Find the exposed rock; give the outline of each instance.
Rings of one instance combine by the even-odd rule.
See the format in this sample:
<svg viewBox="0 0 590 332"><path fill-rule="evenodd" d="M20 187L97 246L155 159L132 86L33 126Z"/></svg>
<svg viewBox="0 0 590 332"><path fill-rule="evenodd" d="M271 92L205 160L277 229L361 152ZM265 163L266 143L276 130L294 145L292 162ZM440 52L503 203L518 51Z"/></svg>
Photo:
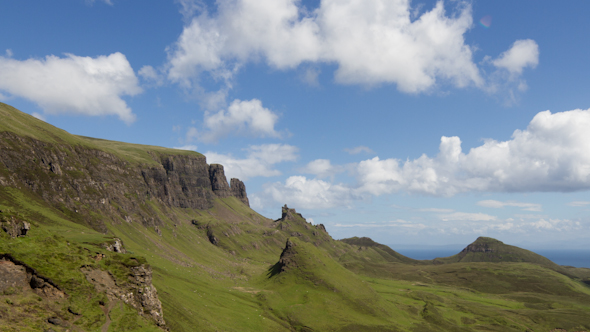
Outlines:
<svg viewBox="0 0 590 332"><path fill-rule="evenodd" d="M315 227L318 229L322 231L327 233L325 226L323 224L319 224Z"/></svg>
<svg viewBox="0 0 590 332"><path fill-rule="evenodd" d="M24 263L15 259L9 254L0 254L0 293L15 292L30 290L34 291L37 295L49 298L63 298L67 296L62 290L49 279L38 274L37 271Z"/></svg>
<svg viewBox="0 0 590 332"><path fill-rule="evenodd" d="M223 198L232 196L232 193L227 181L226 177L224 173L224 167L219 164L211 164L209 167L209 176L213 193L218 197Z"/></svg>
<svg viewBox="0 0 590 332"><path fill-rule="evenodd" d="M303 235L303 234L299 232L293 232L292 231L291 236L298 237L304 236Z"/></svg>
<svg viewBox="0 0 590 332"><path fill-rule="evenodd" d="M230 185L232 196L236 197L246 205L249 207L249 202L246 191L246 188L243 182L236 178L232 178L230 181Z"/></svg>
<svg viewBox="0 0 590 332"><path fill-rule="evenodd" d="M3 231L4 231L8 234L13 238L19 237L26 236L31 227L30 223L18 219L13 216L8 217L2 217L0 220L1 227Z"/></svg>
<svg viewBox="0 0 590 332"><path fill-rule="evenodd" d="M160 300L158 298L156 289L152 283L152 271L150 267L145 265L138 265L140 266L130 268L130 273L129 278L126 283L122 281L119 285L109 272L98 269L92 269L88 267L82 268L82 272L86 275L87 280L93 284L97 292L105 292L110 301L114 301L121 300L136 309L142 315L147 317L152 320L160 327L165 327L165 323Z"/></svg>
<svg viewBox="0 0 590 332"><path fill-rule="evenodd" d="M106 250L115 252L120 253L125 253L127 252L123 245L121 240L118 238L113 238L114 242L112 243L107 243L103 244L103 246Z"/></svg>
<svg viewBox="0 0 590 332"><path fill-rule="evenodd" d="M150 267L143 265L131 268L132 274L130 278L135 286L136 292L136 300L139 302L144 313L148 313L158 326L164 326L165 324L161 303L157 295L157 291L152 282L152 271Z"/></svg>
<svg viewBox="0 0 590 332"><path fill-rule="evenodd" d="M295 220L299 217L305 221L305 218L299 213L297 213L295 209L289 209L286 203L282 208L282 214L281 218L276 220L276 221Z"/></svg>
<svg viewBox="0 0 590 332"><path fill-rule="evenodd" d="M297 245L289 239L287 239L286 245L282 252L278 264L279 272L283 272L297 267L297 264L294 258L297 253L296 248Z"/></svg>
<svg viewBox="0 0 590 332"><path fill-rule="evenodd" d="M209 175L209 167L204 156L198 154L190 155L171 155L160 153L150 153L155 163L133 166L127 161L107 152L78 145L57 144L39 141L29 137L22 137L10 132L0 132L0 169L6 169L0 180L3 186L19 187L33 191L54 207L77 212L78 220L73 221L85 224L101 232L108 232L103 220L125 220L126 216L133 215L135 220L140 220L147 226L160 225L162 222L151 208L141 205L148 199L155 200L164 205L170 207L205 209L212 207L215 196L212 191ZM92 215L97 211L106 218L98 218Z"/></svg>
<svg viewBox="0 0 590 332"><path fill-rule="evenodd" d="M30 277L27 273L25 267L17 265L10 261L1 260L0 263L0 294L7 294L11 292L18 292L29 287L29 283Z"/></svg>
<svg viewBox="0 0 590 332"><path fill-rule="evenodd" d="M208 231L207 235L210 242L214 245L218 245L219 241L219 239L213 234L212 230L208 230Z"/></svg>
<svg viewBox="0 0 590 332"><path fill-rule="evenodd" d="M47 322L54 325L58 326L67 327L68 325L65 321L60 318L56 317L51 317L47 319Z"/></svg>
<svg viewBox="0 0 590 332"><path fill-rule="evenodd" d="M489 238L479 237L476 241L470 244L461 251L462 254L473 252L491 253L497 251L492 247L496 247L504 244L500 241Z"/></svg>

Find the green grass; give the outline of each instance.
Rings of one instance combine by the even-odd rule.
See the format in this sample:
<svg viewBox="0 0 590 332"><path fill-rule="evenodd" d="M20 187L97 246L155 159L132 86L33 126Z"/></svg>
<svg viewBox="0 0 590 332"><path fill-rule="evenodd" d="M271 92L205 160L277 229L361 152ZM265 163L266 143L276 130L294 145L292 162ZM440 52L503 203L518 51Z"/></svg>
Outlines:
<svg viewBox="0 0 590 332"><path fill-rule="evenodd" d="M22 188L0 187L0 218L29 221L33 227L26 237L12 239L0 230L0 253L9 253L52 280L69 295L65 299L49 301L35 294L14 289L0 295L0 331L36 331L48 329L47 317L58 316L75 325L79 331L100 331L107 320L100 303L111 306L109 331L159 331L152 322L137 314L135 309L121 302L109 303L106 294L97 291L81 271L84 266L108 271L121 286L129 281L129 269L139 264L149 264L153 269L153 281L163 305L164 317L171 331L529 331L547 331L558 328L574 331L590 330L590 287L582 281L590 280L590 269L561 268L534 253L487 238L480 238L475 243L493 248L493 254L477 252L430 261L415 261L367 238L354 238L337 241L295 213L285 220L275 221L260 215L232 197L216 200L208 210L174 208L154 199L129 192L125 198L144 212L157 216L159 233L151 226L117 217L109 218L98 209L84 218L94 218L90 222L64 207L50 205L39 195ZM124 168L155 163L164 155L199 155L190 152L74 136L0 103L0 138L8 147L15 135L48 143L47 149L59 149L74 154L77 146L111 153ZM291 268L281 272L277 263L288 239L295 244ZM112 243L114 236L121 239L128 254L105 251L103 244ZM71 178L83 177L85 169L81 167L67 172ZM92 222L105 224L104 233L88 227ZM11 174L0 166L0 176L7 178ZM45 174L41 180L51 182L53 176ZM120 205L113 201L108 208L121 209ZM210 234L218 239L217 245L210 243ZM105 255L105 259L95 260L97 254ZM69 309L82 315L73 315Z"/></svg>
<svg viewBox="0 0 590 332"><path fill-rule="evenodd" d="M74 135L20 111L6 104L0 102L0 133L5 132L13 133L18 136L30 138L48 143L56 144L56 146L65 145L74 147L78 146L86 148L99 150L110 153L134 165L141 164L155 164L154 155L162 154L165 155L179 155L202 156L202 154L192 151L180 150L154 146L126 143ZM4 138L5 142L10 143L10 139Z"/></svg>

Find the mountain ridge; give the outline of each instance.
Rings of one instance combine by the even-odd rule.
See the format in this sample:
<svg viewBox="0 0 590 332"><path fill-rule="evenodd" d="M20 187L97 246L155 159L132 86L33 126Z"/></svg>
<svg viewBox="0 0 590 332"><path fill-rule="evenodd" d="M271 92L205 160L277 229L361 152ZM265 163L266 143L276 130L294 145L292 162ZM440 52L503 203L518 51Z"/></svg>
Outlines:
<svg viewBox="0 0 590 332"><path fill-rule="evenodd" d="M474 254L497 254L493 242L490 251L469 250L461 262L454 258L443 264L412 260L368 238L333 240L324 225L312 225L301 214L285 205L278 219L265 218L248 207L245 184L233 179L228 183L221 165L207 165L203 155L193 152L74 136L0 103L0 255L0 272L19 277L22 282L0 288L0 330L37 331L41 330L116 331L352 331L517 331L561 328L573 331L590 329L590 288L582 283L583 275L568 277L542 265L525 262L472 262L464 258ZM64 292L63 298L40 292L47 279ZM35 278L27 276L25 265L35 270Z"/></svg>

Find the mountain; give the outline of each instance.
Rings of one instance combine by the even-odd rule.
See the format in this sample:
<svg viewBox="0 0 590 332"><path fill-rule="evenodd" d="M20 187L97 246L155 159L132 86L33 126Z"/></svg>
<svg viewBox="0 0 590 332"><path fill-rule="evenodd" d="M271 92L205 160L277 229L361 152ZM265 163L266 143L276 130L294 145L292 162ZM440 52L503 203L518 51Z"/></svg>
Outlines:
<svg viewBox="0 0 590 332"><path fill-rule="evenodd" d="M208 165L204 156L195 152L103 140L72 135L0 102L0 330L5 331L443 331L547 331L558 328L570 331L590 330L590 287L584 283L588 271L566 268L568 275L540 258L492 239L478 240L463 254L432 261L414 261L383 245L362 237L334 241L324 225L311 225L301 214L285 205L273 220L250 209L245 185L237 179L226 180L222 165Z"/></svg>
<svg viewBox="0 0 590 332"><path fill-rule="evenodd" d="M459 253L453 256L442 258L437 258L433 260L434 264L465 262L522 262L531 263L546 267L560 273L570 276L572 275L563 267L558 265L546 258L531 251L517 247L505 244L498 240L486 237L480 237L466 247Z"/></svg>

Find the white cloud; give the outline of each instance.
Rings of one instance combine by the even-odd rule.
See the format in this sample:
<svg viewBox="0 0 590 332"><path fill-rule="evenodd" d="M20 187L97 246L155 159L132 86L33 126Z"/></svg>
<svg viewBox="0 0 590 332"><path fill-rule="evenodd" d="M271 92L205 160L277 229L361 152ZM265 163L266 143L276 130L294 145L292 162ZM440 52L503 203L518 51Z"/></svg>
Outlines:
<svg viewBox="0 0 590 332"><path fill-rule="evenodd" d="M76 114L96 116L105 115L117 115L120 119L129 124L135 121L136 117L121 97L137 95L142 92L134 72L125 56L119 52L107 56L89 57L84 57L68 54L63 58L51 55L42 60L30 59L21 61L10 58L0 57L0 90L4 91L13 96L21 97L35 102L48 114Z"/></svg>
<svg viewBox="0 0 590 332"><path fill-rule="evenodd" d="M334 225L334 227L345 228L396 228L414 231L422 230L429 227L421 223L413 223L402 220L395 220L397 221L392 221L388 223L377 223L373 222L352 224L344 224L338 223Z"/></svg>
<svg viewBox="0 0 590 332"><path fill-rule="evenodd" d="M146 65L147 66L143 66L138 72L138 76L139 74L144 80L156 85L159 86L163 84L163 78L152 66Z"/></svg>
<svg viewBox="0 0 590 332"><path fill-rule="evenodd" d="M298 148L294 146L283 144L266 144L264 145L250 146L247 150L248 154L247 158L243 159L234 158L233 156L220 154L213 152L206 152L205 155L209 164L218 163L224 166L225 173L228 178L238 178L244 181L250 178L260 176L265 177L269 177L281 175L281 172L273 168L275 164L287 161L295 161L298 157Z"/></svg>
<svg viewBox="0 0 590 332"><path fill-rule="evenodd" d="M381 160L377 157L359 163L357 169L359 186L358 190L379 195L401 190L426 194L450 196L460 192L478 191L499 192L523 192L556 191L564 192L590 189L590 130L590 110L574 110L552 114L548 111L538 113L533 119L526 130L516 130L509 141L500 142L490 139L480 146L472 149L467 153L462 152L460 139L456 137L442 137L438 156L431 158L425 155L413 160L402 162L396 159Z"/></svg>
<svg viewBox="0 0 590 332"><path fill-rule="evenodd" d="M11 58L13 55L13 51L10 49L6 49L5 54L6 52L6 57L9 58Z"/></svg>
<svg viewBox="0 0 590 332"><path fill-rule="evenodd" d="M181 6L180 11L183 16L184 20L190 22L190 20L195 13L195 12L199 12L204 10L207 8L201 0L175 0L175 2L179 4Z"/></svg>
<svg viewBox="0 0 590 332"><path fill-rule="evenodd" d="M414 160L382 159L375 157L352 165L357 184L334 184L320 180L310 180L303 176L295 176L288 179L290 185L278 183L271 184L262 194L282 204L292 204L288 198L298 202L301 208L320 208L349 205L352 201L401 191L412 193L440 196L451 196L464 192L568 192L590 189L590 110L575 110L553 114L548 111L537 113L526 130L515 130L511 140L500 142L489 139L483 145L470 149L468 153L462 152L460 139L456 137L442 137L438 155L434 157L422 156ZM515 206L527 211L539 211L543 208L539 204L510 201L504 202L490 200L479 202L481 206L492 207ZM323 159L311 163L302 170L314 174L327 174L329 169L336 167ZM449 214L444 218L459 218L461 213ZM424 212L438 212L431 209ZM487 215L480 214L485 219Z"/></svg>
<svg viewBox="0 0 590 332"><path fill-rule="evenodd" d="M512 74L516 74L520 75L525 67L535 68L538 64L539 60L539 52L537 43L529 38L525 40L519 40L515 41L511 48L507 51L501 54L497 59L492 62L494 66L508 70Z"/></svg>
<svg viewBox="0 0 590 332"><path fill-rule="evenodd" d="M214 142L224 137L231 135L262 137L271 137L278 138L282 135L275 130L274 126L278 120L278 116L270 110L262 106L262 102L256 98L249 101L243 101L236 99L231 104L226 110L221 110L217 112L206 112L204 118L204 124L205 130L199 133L194 127L191 135L205 142Z"/></svg>
<svg viewBox="0 0 590 332"><path fill-rule="evenodd" d="M542 211L542 207L540 204L509 201L504 202L493 200L484 200L477 203L480 206L494 208L502 208L506 206L518 207L525 211Z"/></svg>
<svg viewBox="0 0 590 332"><path fill-rule="evenodd" d="M324 159L318 159L308 163L307 165L299 170L300 172L309 174L313 174L320 178L332 176L341 171L342 167L332 165L330 160Z"/></svg>
<svg viewBox="0 0 590 332"><path fill-rule="evenodd" d="M32 113L31 115L34 117L42 121L46 121L46 118L42 115L36 112Z"/></svg>
<svg viewBox="0 0 590 332"><path fill-rule="evenodd" d="M197 151L197 147L198 148L196 145L192 145L188 144L190 145L185 145L178 147L174 147L174 149L183 150Z"/></svg>
<svg viewBox="0 0 590 332"><path fill-rule="evenodd" d="M567 204L568 206L577 207L584 207L590 205L590 201L575 201Z"/></svg>
<svg viewBox="0 0 590 332"><path fill-rule="evenodd" d="M283 69L293 68L303 63L335 63L338 67L335 74L336 81L341 83L371 85L386 83L395 83L400 91L415 93L428 90L440 81L450 82L459 88L471 85L482 86L483 82L478 69L472 60L472 48L465 44L464 35L472 25L471 8L463 3L456 6L456 13L447 15L441 0L430 10L413 19L409 0L358 0L348 1L322 0L317 8L309 13L298 0L219 0L212 16L204 9L186 25L178 40L168 51L168 78L186 87L197 84L202 73L206 72L216 79L230 81L241 65L253 61L263 61L274 68ZM195 13L192 5L186 6L182 0L183 13Z"/></svg>
<svg viewBox="0 0 590 332"><path fill-rule="evenodd" d="M352 148L347 148L343 150L346 152L347 152L352 155L358 154L362 152L364 152L368 154L373 154L374 152L373 150L368 147L364 146L359 146Z"/></svg>
<svg viewBox="0 0 590 332"><path fill-rule="evenodd" d="M457 212L448 214L440 215L441 220L446 221L462 221L466 220L471 221L489 221L496 220L497 217L482 213L473 213Z"/></svg>
<svg viewBox="0 0 590 332"><path fill-rule="evenodd" d="M318 179L308 179L303 176L291 176L283 183L278 182L266 184L262 193L255 195L264 201L271 200L277 202L285 203L296 208L311 209L323 209L345 205L352 200L350 189L344 185L334 184Z"/></svg>

